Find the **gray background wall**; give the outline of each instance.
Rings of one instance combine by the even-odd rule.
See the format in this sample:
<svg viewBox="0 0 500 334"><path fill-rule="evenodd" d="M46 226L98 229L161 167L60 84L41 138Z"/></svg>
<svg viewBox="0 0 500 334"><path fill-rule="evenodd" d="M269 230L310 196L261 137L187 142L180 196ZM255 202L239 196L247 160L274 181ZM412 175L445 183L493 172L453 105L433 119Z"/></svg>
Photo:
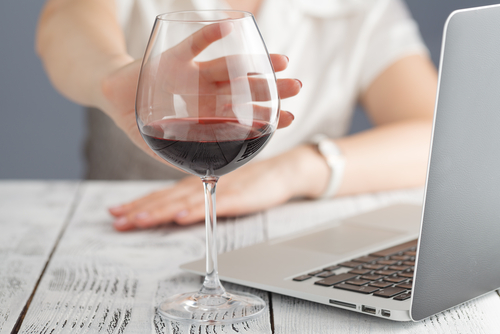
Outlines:
<svg viewBox="0 0 500 334"><path fill-rule="evenodd" d="M84 176L84 162L82 148L85 135L85 118L82 108L61 97L51 86L43 71L41 64L34 52L34 36L39 12L43 4L43 0L1 0L0 9L0 179L78 179ZM455 9L498 3L498 1L474 0L405 0L419 24L423 37L431 52L434 62L438 64L443 25L449 13ZM367 127L369 123L361 113L356 113L353 131L357 131Z"/></svg>
<svg viewBox="0 0 500 334"><path fill-rule="evenodd" d="M2 0L0 6L0 178L15 178L72 179L82 178L83 172L83 161L81 151L81 144L84 137L84 120L82 108L61 97L51 86L34 51L34 34L39 14L44 0Z"/></svg>

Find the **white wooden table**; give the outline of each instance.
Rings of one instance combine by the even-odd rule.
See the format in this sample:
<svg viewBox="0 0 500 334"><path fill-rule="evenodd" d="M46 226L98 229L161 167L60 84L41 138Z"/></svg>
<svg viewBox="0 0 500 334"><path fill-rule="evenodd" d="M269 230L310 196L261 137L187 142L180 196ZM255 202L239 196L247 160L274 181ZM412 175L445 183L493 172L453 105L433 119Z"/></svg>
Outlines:
<svg viewBox="0 0 500 334"><path fill-rule="evenodd" d="M155 314L155 306L161 299L170 294L199 289L201 277L183 272L178 268L181 263L204 257L204 227L202 223L187 227L171 226L127 233L116 233L111 226L112 219L107 212L106 207L129 200L165 185L159 182L90 182L0 181L0 333L251 333L469 333L500 333L500 296L495 292L471 302L418 323L397 323L263 291L254 290L225 283L225 287L256 293L266 300L270 306L266 315L258 320L231 326L206 326L190 328L167 322ZM221 220L219 226L219 250L223 252L300 230L336 218L350 215L395 202L420 203L423 191L415 189L375 194L370 194L327 201L307 201L291 203L262 213L240 218Z"/></svg>

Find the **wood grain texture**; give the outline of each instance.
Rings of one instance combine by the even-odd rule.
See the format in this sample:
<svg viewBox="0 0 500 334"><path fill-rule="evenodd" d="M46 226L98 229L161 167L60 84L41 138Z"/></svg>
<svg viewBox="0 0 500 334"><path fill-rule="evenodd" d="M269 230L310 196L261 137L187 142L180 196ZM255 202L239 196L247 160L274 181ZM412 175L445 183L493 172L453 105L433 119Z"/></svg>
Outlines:
<svg viewBox="0 0 500 334"><path fill-rule="evenodd" d="M67 218L77 193L77 182L11 181L1 181L0 186L0 333L11 333L35 287Z"/></svg>
<svg viewBox="0 0 500 334"><path fill-rule="evenodd" d="M165 185L159 182L120 183L106 182L86 182L82 190L81 201L48 267L21 328L20 333L271 333L269 317L269 312L258 321L251 321L231 326L186 326L166 321L156 314L155 307L167 296L178 293L198 290L201 284L201 277L183 272L178 268L181 263L203 257L205 249L205 235L203 223L188 227L170 226L119 234L111 226L112 220L105 209L109 206L130 200ZM219 224L220 250L231 250L263 239L263 223L260 215L248 217L224 221ZM252 290L266 300L268 293ZM233 286L234 290L247 291L245 287Z"/></svg>
<svg viewBox="0 0 500 334"><path fill-rule="evenodd" d="M79 202L42 278L19 333L184 333L193 334L243 333L276 334L305 333L497 333L499 326L500 297L493 293L418 323L398 323L285 296L260 291L226 283L225 288L255 293L268 302L272 308L260 319L227 326L194 326L167 321L157 314L155 307L167 296L177 293L198 290L202 277L182 272L178 267L182 263L203 257L205 249L205 235L203 223L187 227L169 226L127 233L116 233L111 226L112 220L105 209L109 206L127 201L166 185L162 182L85 182L79 191ZM15 277L36 277L36 267L17 260L16 255L24 260L47 254L46 245L53 245L61 228L54 222L65 219L76 190L75 184L60 183L40 184L28 184L14 195L18 186L0 183L0 220L2 230L10 233L0 233L0 319L3 326L1 333L9 333L15 317L12 306L22 299L20 311L29 294L19 300L20 292L9 297L6 291L27 291L30 282L10 280L10 273L16 272ZM221 221L219 225L219 251L227 251L302 230L322 223L397 202L421 203L422 189L408 190L356 196L324 201L301 201L287 204L260 214ZM25 216L18 216L16 212L24 208L27 192L40 202L31 205Z"/></svg>

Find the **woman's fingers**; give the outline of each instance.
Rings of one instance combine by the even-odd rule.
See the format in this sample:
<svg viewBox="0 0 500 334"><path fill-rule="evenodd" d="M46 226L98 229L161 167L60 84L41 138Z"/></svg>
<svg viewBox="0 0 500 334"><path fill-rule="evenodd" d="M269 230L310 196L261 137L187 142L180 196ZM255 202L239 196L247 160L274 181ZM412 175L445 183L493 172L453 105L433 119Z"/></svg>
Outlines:
<svg viewBox="0 0 500 334"><path fill-rule="evenodd" d="M118 231L125 231L137 228L146 228L162 224L174 222L180 217L185 216L194 207L203 207L204 200L202 183L200 179L195 177L187 177L176 184L172 187L157 191L128 203L109 208L109 212L116 218L113 225Z"/></svg>
<svg viewBox="0 0 500 334"><path fill-rule="evenodd" d="M199 54L211 44L227 35L232 31L233 25L231 22L220 22L222 23L217 23L206 26L197 31L170 50L177 59L185 61L191 60Z"/></svg>
<svg viewBox="0 0 500 334"><path fill-rule="evenodd" d="M114 225L117 230L128 230L136 228L148 228L164 224L175 222L187 215L191 212L193 208L203 207L204 201L201 190L198 194L194 193L194 196L188 196L172 201L167 201L160 198L143 207L138 207L133 211L115 221ZM201 215L195 222L201 220L204 215ZM122 218L124 223L120 226L121 220Z"/></svg>
<svg viewBox="0 0 500 334"><path fill-rule="evenodd" d="M294 119L294 115L288 111L282 110L280 111L280 115L278 123L278 129L284 128L289 126L293 121Z"/></svg>
<svg viewBox="0 0 500 334"><path fill-rule="evenodd" d="M213 90L204 90L204 93L209 93L214 95L212 96L228 95L232 94L233 90L234 90L240 94L243 92L248 92L251 96L251 101L269 101L273 98L273 94L271 94L268 80L275 80L270 78L259 77L258 74L252 74L252 76L247 76L235 79L230 83L226 81L222 82L218 82L213 86ZM279 98L284 99L297 95L300 91L302 87L302 83L300 80L287 78L288 79L277 79L277 86Z"/></svg>
<svg viewBox="0 0 500 334"><path fill-rule="evenodd" d="M270 54L270 58L275 72L279 72L285 70L288 66L289 60L287 56L278 54Z"/></svg>
<svg viewBox="0 0 500 334"><path fill-rule="evenodd" d="M278 91L280 98L283 99L295 96L299 93L302 87L302 83L300 80L296 79L278 79L277 81Z"/></svg>
<svg viewBox="0 0 500 334"><path fill-rule="evenodd" d="M229 73L228 68L235 70L240 69L242 73L232 73L233 77L235 75L242 77L253 73L257 74L262 73L269 73L269 58L264 55L231 55L229 56L196 63L199 69L201 74L206 80L218 82L223 82L229 80ZM283 55L272 54L270 57L273 68L276 73L284 70L288 67L288 58Z"/></svg>

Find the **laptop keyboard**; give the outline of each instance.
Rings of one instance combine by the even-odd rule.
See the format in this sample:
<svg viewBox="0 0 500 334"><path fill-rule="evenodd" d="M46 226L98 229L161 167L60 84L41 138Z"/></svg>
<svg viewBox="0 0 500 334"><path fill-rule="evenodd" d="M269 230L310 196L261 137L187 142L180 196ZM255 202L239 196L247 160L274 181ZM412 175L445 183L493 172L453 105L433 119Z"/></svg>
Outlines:
<svg viewBox="0 0 500 334"><path fill-rule="evenodd" d="M408 242L341 263L318 270L293 278L294 281L301 282L307 281L312 279L315 280L314 284L328 288L336 288L364 294L371 294L374 296L402 301L411 298L411 293L414 270L417 240Z"/></svg>

